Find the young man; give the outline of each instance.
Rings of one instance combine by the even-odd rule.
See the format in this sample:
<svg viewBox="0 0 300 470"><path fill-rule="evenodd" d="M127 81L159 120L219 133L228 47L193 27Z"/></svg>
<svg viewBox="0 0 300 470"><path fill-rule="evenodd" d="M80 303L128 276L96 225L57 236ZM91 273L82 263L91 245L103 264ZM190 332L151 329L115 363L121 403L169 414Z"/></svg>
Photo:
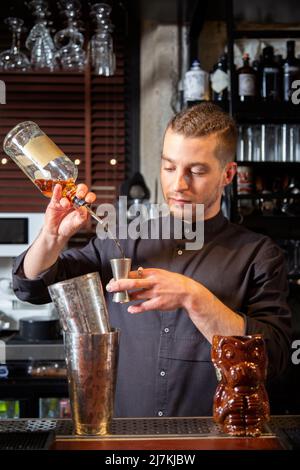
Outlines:
<svg viewBox="0 0 300 470"><path fill-rule="evenodd" d="M101 240L95 236L84 249L61 251L69 238L85 223L87 216L85 208L74 209L66 198L61 198L61 190L58 184L46 212L44 228L30 249L16 260L14 271L14 289L19 298L35 303L50 302L47 285L90 272L99 271L104 286L107 290L106 298L112 326L121 329L121 336L115 410L116 416L191 416L210 415L216 384L216 375L210 359L210 344L214 334L235 335L262 333L266 341L269 359L269 375L277 375L285 369L289 356L290 314L286 301L287 285L284 259L279 247L267 237L251 232L240 226L230 223L222 214L220 208L223 189L232 181L236 171L234 160L237 134L235 125L231 118L216 106L206 103L183 111L172 119L166 130L161 159L161 183L164 196L174 218L179 217L184 203L192 204L192 215L196 217L196 204L204 204L204 246L197 250L185 250L185 240L150 239L126 240L122 242L125 255L132 258L133 269L128 280L111 281L110 259L117 256L113 240ZM112 293L119 290L132 290L131 298L139 302L134 305L112 303ZM95 198L85 185L79 185L77 195L92 203ZM142 279L137 275L138 266L143 266Z"/></svg>

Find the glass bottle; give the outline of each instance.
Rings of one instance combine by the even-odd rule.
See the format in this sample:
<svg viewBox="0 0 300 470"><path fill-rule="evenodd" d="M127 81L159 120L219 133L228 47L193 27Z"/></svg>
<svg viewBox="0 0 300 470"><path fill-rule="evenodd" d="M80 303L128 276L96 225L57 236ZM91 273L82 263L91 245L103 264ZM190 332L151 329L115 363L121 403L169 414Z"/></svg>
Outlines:
<svg viewBox="0 0 300 470"><path fill-rule="evenodd" d="M238 79L238 93L240 101L245 102L254 101L256 94L256 73L253 67L250 66L249 61L249 54L245 53L243 56L243 66L237 69Z"/></svg>
<svg viewBox="0 0 300 470"><path fill-rule="evenodd" d="M199 61L194 60L190 69L186 72L184 80L184 100L186 104L193 104L205 100L209 100L209 76L207 72L201 69Z"/></svg>
<svg viewBox="0 0 300 470"><path fill-rule="evenodd" d="M274 50L272 46L268 46L263 49L263 56L261 66L261 96L264 100L269 101L280 101L281 97L281 69L278 63L274 59Z"/></svg>
<svg viewBox="0 0 300 470"><path fill-rule="evenodd" d="M214 71L211 75L211 79L212 97L213 101L226 103L228 100L229 85L228 64L227 53L224 53L219 59L214 67Z"/></svg>
<svg viewBox="0 0 300 470"><path fill-rule="evenodd" d="M283 67L283 97L284 101L290 101L292 92L293 92L292 85L293 81L300 79L300 63L299 59L296 59L295 54L295 41L291 40L292 41L287 41L287 56L284 62Z"/></svg>
<svg viewBox="0 0 300 470"><path fill-rule="evenodd" d="M51 197L53 192L54 187L57 183L61 185L62 189L62 195L70 200L74 206L85 206L90 215L98 222L103 224L103 222L92 210L86 203L84 199L79 199L76 195L76 186L75 182L78 175L78 168L51 139L41 130L37 124L31 121L26 121L19 124L10 131L4 139L3 148L5 152L20 168L46 197ZM115 242L124 258L124 254L119 242L111 233L107 227L107 231Z"/></svg>

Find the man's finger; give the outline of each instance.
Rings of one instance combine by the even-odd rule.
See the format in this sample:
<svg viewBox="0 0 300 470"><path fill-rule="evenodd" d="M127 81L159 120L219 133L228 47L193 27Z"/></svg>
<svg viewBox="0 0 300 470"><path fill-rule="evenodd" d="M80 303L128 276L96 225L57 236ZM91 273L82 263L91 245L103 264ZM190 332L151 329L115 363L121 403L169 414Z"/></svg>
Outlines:
<svg viewBox="0 0 300 470"><path fill-rule="evenodd" d="M80 199L84 199L88 193L88 186L82 183L79 183L76 190L76 196Z"/></svg>
<svg viewBox="0 0 300 470"><path fill-rule="evenodd" d="M89 204L91 204L95 202L96 198L97 197L95 193L91 192L88 192L86 196L85 197L85 201Z"/></svg>
<svg viewBox="0 0 300 470"><path fill-rule="evenodd" d="M59 201L61 206L65 209L67 209L71 207L71 202L65 197L64 197Z"/></svg>
<svg viewBox="0 0 300 470"><path fill-rule="evenodd" d="M121 279L117 281L113 280L112 280L107 284L106 289L109 292L117 292L126 290L139 289L148 289L152 287L154 282L146 279Z"/></svg>
<svg viewBox="0 0 300 470"><path fill-rule="evenodd" d="M59 203L61 199L62 195L62 188L60 184L55 184L54 188L53 189L51 200L52 203Z"/></svg>
<svg viewBox="0 0 300 470"><path fill-rule="evenodd" d="M153 274L153 269L149 268L145 268L139 267L138 269L134 271L130 271L129 276L127 276L131 279L137 279L146 278L152 274Z"/></svg>
<svg viewBox="0 0 300 470"><path fill-rule="evenodd" d="M137 305L133 305L129 306L127 310L128 310L129 313L134 314L142 313L150 310L154 310L157 309L157 300L155 299L151 299Z"/></svg>
<svg viewBox="0 0 300 470"><path fill-rule="evenodd" d="M133 292L130 292L130 299L131 301L140 300L147 300L151 299L151 291L145 289Z"/></svg>

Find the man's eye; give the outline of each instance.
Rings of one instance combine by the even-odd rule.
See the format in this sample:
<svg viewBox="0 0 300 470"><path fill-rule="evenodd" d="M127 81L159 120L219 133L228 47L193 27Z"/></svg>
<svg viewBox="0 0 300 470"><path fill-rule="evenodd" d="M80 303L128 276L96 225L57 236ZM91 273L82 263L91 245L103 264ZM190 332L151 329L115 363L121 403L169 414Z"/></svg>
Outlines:
<svg viewBox="0 0 300 470"><path fill-rule="evenodd" d="M192 173L190 174L198 176L204 175L204 172L202 171L197 171L195 170L190 172Z"/></svg>
<svg viewBox="0 0 300 470"><path fill-rule="evenodd" d="M176 169L172 167L164 167L164 170L169 171L173 171Z"/></svg>

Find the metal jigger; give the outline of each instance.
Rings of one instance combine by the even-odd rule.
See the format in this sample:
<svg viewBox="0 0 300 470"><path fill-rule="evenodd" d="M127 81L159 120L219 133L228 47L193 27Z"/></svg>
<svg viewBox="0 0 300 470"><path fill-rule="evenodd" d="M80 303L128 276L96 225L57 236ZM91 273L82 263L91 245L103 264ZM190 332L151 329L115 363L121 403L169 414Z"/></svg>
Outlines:
<svg viewBox="0 0 300 470"><path fill-rule="evenodd" d="M129 273L131 268L131 258L119 258L115 259L111 259L110 261L113 274L114 280L124 279L128 278ZM113 302L120 303L125 303L130 301L130 299L129 295L127 291L123 291L119 292L116 292L113 296Z"/></svg>

